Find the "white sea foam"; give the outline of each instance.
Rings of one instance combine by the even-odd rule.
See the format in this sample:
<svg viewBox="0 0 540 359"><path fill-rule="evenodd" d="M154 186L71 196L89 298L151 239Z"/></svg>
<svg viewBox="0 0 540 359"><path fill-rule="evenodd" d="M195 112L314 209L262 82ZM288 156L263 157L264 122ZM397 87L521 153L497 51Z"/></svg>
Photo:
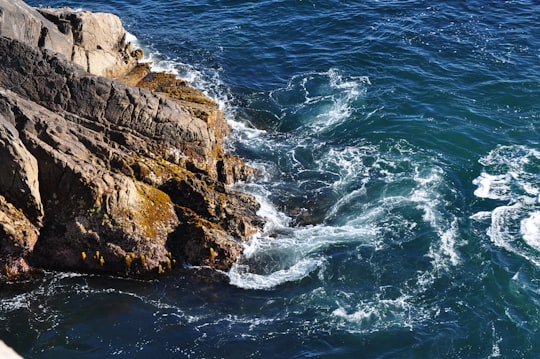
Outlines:
<svg viewBox="0 0 540 359"><path fill-rule="evenodd" d="M357 106L356 102L364 96L367 90L367 86L371 84L368 76L358 76L346 78L336 69L332 68L328 72L323 74L329 78L329 83L333 93L329 97L330 105L320 107L320 113L316 116L316 120L312 125L318 129L326 129L335 125L351 117ZM306 99L309 100L308 94L306 91Z"/></svg>
<svg viewBox="0 0 540 359"><path fill-rule="evenodd" d="M336 303L337 307L332 313L334 320L338 320L340 327L345 328L350 332L356 332L360 333L369 332L391 328L411 328L416 324L429 319L437 312L437 308L421 307L413 302L414 296L405 294L393 299L387 299L381 298L377 295L374 297L366 300L362 300L358 303L344 305L340 303Z"/></svg>
<svg viewBox="0 0 540 359"><path fill-rule="evenodd" d="M496 206L489 211L482 211L470 217L480 222L490 218L486 233L495 245L517 255L538 266L540 265L540 213L537 209L540 185L538 174L540 162L540 151L517 145L515 146L499 146L478 161L484 166L483 173L472 183L479 187L474 193L479 198L495 199L506 203Z"/></svg>
<svg viewBox="0 0 540 359"><path fill-rule="evenodd" d="M492 324L492 338L493 336L492 342L493 340L491 355L487 358L499 358L502 356L500 350L500 345L502 341L502 337L498 336L496 332L496 330L494 324Z"/></svg>
<svg viewBox="0 0 540 359"><path fill-rule="evenodd" d="M285 283L301 280L307 276L322 264L321 260L316 260L308 258L299 260L295 264L288 268L275 271L267 275L263 275L250 272L246 266L239 264L235 264L228 273L231 284L244 289L269 289Z"/></svg>
<svg viewBox="0 0 540 359"><path fill-rule="evenodd" d="M301 126L311 132L316 133L327 130L338 124L353 118L353 114L359 110L360 105L370 83L368 76L347 76L338 69L332 68L325 72L308 72L293 77L285 87L270 92L270 99L274 101L279 108L283 109L281 116L286 122L288 118L294 119L294 126Z"/></svg>
<svg viewBox="0 0 540 359"><path fill-rule="evenodd" d="M325 260L322 254L325 250L341 243L351 244L356 243L363 244L372 243L375 236L375 229L368 227L340 226L336 227L324 225L310 226L296 228L286 227L279 223L270 222L264 230L271 232L272 236L261 234L254 236L245 247L242 258L236 263L228 273L232 285L247 289L269 289L291 281L297 281L306 277L319 268L323 268Z"/></svg>
<svg viewBox="0 0 540 359"><path fill-rule="evenodd" d="M412 200L418 203L418 208L424 211L423 219L437 232L440 242L432 242L430 248L428 255L432 258L434 267L438 269L448 269L449 266L454 266L458 265L460 260L457 250L458 222L456 217L444 210L444 202L440 198L439 192L438 188L444 183L444 178L442 170L438 167L433 167L429 172L422 174L417 171L414 178L418 185L417 189L413 193Z"/></svg>
<svg viewBox="0 0 540 359"><path fill-rule="evenodd" d="M440 167L422 162L422 155L400 141L383 153L379 147L371 144L363 144L341 148L320 148L314 158L317 173L328 173L326 185L340 194L335 203L329 207L325 223L301 227L290 227L291 219L278 211L266 200L270 193L261 186L251 185L251 192L257 192L262 205L260 214L268 219L266 229L247 243L242 258L230 273L231 283L243 288L270 288L292 280L300 280L311 273L307 268L314 270L328 248L343 245L354 245L369 246L378 251L385 250L394 243L417 235L416 230L422 226L430 228L434 236L425 255L432 259L432 268L425 273L418 273L417 281L420 290L426 289L439 275L460 263L458 219L449 210L449 204L442 194L450 190L443 171ZM299 158L296 163L301 168L306 165ZM381 187L376 191L366 191L374 186Z"/></svg>
<svg viewBox="0 0 540 359"><path fill-rule="evenodd" d="M441 193L445 191L447 187L442 168L435 166L426 166L416 162L418 155L399 143L400 156L389 156L379 151L375 146L353 147L348 147L340 151L332 148L320 168L329 171L336 171L340 179L333 184L336 190L344 193L329 212L329 216L335 216L346 208L350 208L355 201L365 203L359 211L363 220L369 219L370 223L381 223L394 208L414 206L423 212L423 220L430 225L441 240L432 242L429 254L433 259L435 267L440 269L459 264L459 255L457 249L458 225L456 216L450 213L447 208L449 204L442 198ZM365 201L366 187L375 180L381 180L387 183L384 195L378 200ZM402 217L399 221L401 228L414 228L418 224L413 220ZM400 170L400 165L410 168L409 172ZM351 183L356 183L357 189L351 190ZM415 183L409 183L412 178Z"/></svg>
<svg viewBox="0 0 540 359"><path fill-rule="evenodd" d="M137 38L134 34L131 33L126 31L126 36L125 40L126 42L134 44L136 47L140 47L141 45Z"/></svg>
<svg viewBox="0 0 540 359"><path fill-rule="evenodd" d="M529 216L521 221L520 230L522 236L526 243L538 251L540 251L540 212L536 211L538 212L534 212Z"/></svg>
<svg viewBox="0 0 540 359"><path fill-rule="evenodd" d="M223 85L219 75L219 70L203 69L196 68L195 66L183 62L178 58L172 58L166 55L149 45L142 42L134 35L128 32L126 36L126 40L132 43L137 47L143 50L144 56L140 61L150 63L151 70L155 72L163 72L173 74L182 79L185 80L211 98L216 102L221 110L227 111L227 108L231 102L231 96L229 92Z"/></svg>
<svg viewBox="0 0 540 359"><path fill-rule="evenodd" d="M360 107L371 80L366 76L347 76L336 68L325 72L312 72L294 76L286 87L270 92L270 98L284 111L281 115L284 120L291 115L294 120L299 119L303 130L290 141L261 130L255 129L236 117L229 92L222 84L218 72L203 72L145 46L145 61L152 61L152 70L170 72L191 82L217 101L224 111L238 139L257 150L266 149L274 156L285 156L290 162L293 171L322 174L319 186L330 189L339 195L337 201L329 206L325 223L303 227L291 227L292 219L275 208L270 202L272 187L264 184L240 184L239 188L255 194L261 204L260 215L268 220L265 228L245 245L242 257L228 274L233 285L244 288L268 289L290 281L301 280L322 266L325 260L324 251L332 246L357 244L371 246L382 251L395 240L402 240L402 236L413 236L419 222L413 210L422 212L422 219L439 239L432 242L426 255L433 259L433 271L446 270L459 263L457 236L457 222L439 193L446 190L444 175L440 167L429 165L429 158L403 141L397 141L384 151L378 144L362 143L341 148L330 146L315 147L309 138L336 125L352 119ZM281 170L271 163L260 163L265 182L272 183ZM369 194L365 190L381 183L383 188ZM141 47L134 36L129 35L128 39ZM312 153L312 159L303 156L304 151ZM402 209L412 215L402 214Z"/></svg>
<svg viewBox="0 0 540 359"><path fill-rule="evenodd" d="M477 186L477 188L474 192L474 195L480 198L501 199L507 199L510 192L508 186L508 184L511 178L508 174L498 175L491 175L483 172L480 176L473 180L473 184Z"/></svg>

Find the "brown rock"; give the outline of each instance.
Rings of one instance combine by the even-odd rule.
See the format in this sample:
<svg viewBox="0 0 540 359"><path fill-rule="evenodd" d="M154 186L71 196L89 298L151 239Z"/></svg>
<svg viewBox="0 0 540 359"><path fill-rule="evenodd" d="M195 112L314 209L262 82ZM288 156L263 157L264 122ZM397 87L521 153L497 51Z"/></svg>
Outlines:
<svg viewBox="0 0 540 359"><path fill-rule="evenodd" d="M5 193L8 199L24 212L35 223L39 222L43 216L43 211L39 189L38 174L38 165L37 161L28 151L18 136L18 132L15 126L15 118L9 120L0 114L0 162L3 166L0 166L0 193Z"/></svg>
<svg viewBox="0 0 540 359"><path fill-rule="evenodd" d="M254 197L229 189L226 185L254 174L239 158L224 152L223 138L230 130L217 105L182 81L159 75L150 75L159 79L153 89L132 87L109 79L92 75L52 51L29 46L19 41L0 36L0 159L5 166L0 169L0 245L0 264L4 265L4 278L30 271L30 266L131 275L163 272L170 269L175 261L226 269L235 262L242 250L240 243L260 228L264 222L256 214L259 206ZM56 24L67 33L74 30L73 17L57 15Z"/></svg>
<svg viewBox="0 0 540 359"><path fill-rule="evenodd" d="M22 211L6 201L4 197L0 195L0 280L11 279L16 278L29 273L31 269L26 260L26 259L33 250L39 235L39 228L28 219Z"/></svg>

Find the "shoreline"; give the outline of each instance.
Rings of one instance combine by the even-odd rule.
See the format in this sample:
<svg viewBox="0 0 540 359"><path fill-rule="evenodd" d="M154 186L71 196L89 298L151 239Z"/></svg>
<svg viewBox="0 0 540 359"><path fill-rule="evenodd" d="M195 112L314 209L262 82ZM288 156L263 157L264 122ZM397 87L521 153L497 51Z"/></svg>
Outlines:
<svg viewBox="0 0 540 359"><path fill-rule="evenodd" d="M1 0L0 7L12 21L23 21L22 32L10 32L5 21L0 28L0 106L0 141L0 151L9 165L10 179L18 177L15 188L12 181L0 182L0 217L4 218L0 229L3 245L0 251L0 280L10 280L25 276L40 268L131 276L155 276L172 270L180 264L201 265L227 270L242 253L241 243L262 228L264 220L257 215L259 205L253 196L233 190L229 185L255 177L257 172L237 157L225 151L223 142L230 129L217 104L201 92L172 74L152 72L148 63L142 63L142 50L134 48L118 17L109 14L63 9L34 9L19 1ZM34 29L36 23L42 24L39 32Z"/></svg>

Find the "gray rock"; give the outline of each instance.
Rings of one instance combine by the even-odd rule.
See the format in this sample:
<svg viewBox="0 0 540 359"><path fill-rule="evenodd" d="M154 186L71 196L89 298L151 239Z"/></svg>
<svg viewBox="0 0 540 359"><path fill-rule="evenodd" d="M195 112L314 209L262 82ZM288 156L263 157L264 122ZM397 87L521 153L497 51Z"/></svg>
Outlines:
<svg viewBox="0 0 540 359"><path fill-rule="evenodd" d="M15 39L31 46L48 48L61 54L71 59L73 44L72 38L63 34L57 30L57 28L34 9L20 0L0 0L0 35Z"/></svg>
<svg viewBox="0 0 540 359"><path fill-rule="evenodd" d="M134 68L140 55L135 52L132 44L126 41L126 32L120 20L116 15L104 13L93 13L85 11L75 11L69 8L57 9L44 8L40 9L35 9L27 5L21 0L0 0L0 35L14 39L34 47L46 48L62 55L92 74L114 78L125 75Z"/></svg>
<svg viewBox="0 0 540 359"><path fill-rule="evenodd" d="M126 41L126 32L119 18L115 15L107 13L93 13L85 11L74 11L68 8L58 9L43 8L37 10L68 36L72 36L73 46L71 60L92 74L114 78L123 76L134 68L139 58L132 44Z"/></svg>
<svg viewBox="0 0 540 359"><path fill-rule="evenodd" d="M18 132L15 126L15 119L8 120L0 114L0 163L3 163L0 167L0 193L5 193L7 198L13 203L18 203L19 205L32 221L36 223L42 219L43 215L43 211L39 187L38 174L38 165L37 161L28 151L18 136ZM4 91L0 90L0 94Z"/></svg>

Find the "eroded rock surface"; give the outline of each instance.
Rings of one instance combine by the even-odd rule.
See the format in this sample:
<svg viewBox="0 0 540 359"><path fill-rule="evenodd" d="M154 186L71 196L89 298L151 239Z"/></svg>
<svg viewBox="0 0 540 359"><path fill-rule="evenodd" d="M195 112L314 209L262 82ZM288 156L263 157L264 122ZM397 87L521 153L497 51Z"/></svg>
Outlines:
<svg viewBox="0 0 540 359"><path fill-rule="evenodd" d="M0 0L2 12L0 44L0 277L13 278L37 268L52 268L133 275L166 272L179 262L228 269L242 252L241 242L259 229L264 222L256 215L259 205L252 196L230 189L228 184L247 179L255 173L238 158L224 151L223 140L230 130L217 105L187 84L168 75L149 73L147 65L142 72L126 74L135 68L130 59L140 57L125 41L125 32L116 17L105 14L76 13L68 9L35 11L19 1ZM90 60L94 55L86 53L87 64L67 61L94 45L96 57L108 64L108 55L101 50L121 53L120 60L98 69ZM22 21L26 24L15 32L8 19ZM95 74L123 78L123 83Z"/></svg>

